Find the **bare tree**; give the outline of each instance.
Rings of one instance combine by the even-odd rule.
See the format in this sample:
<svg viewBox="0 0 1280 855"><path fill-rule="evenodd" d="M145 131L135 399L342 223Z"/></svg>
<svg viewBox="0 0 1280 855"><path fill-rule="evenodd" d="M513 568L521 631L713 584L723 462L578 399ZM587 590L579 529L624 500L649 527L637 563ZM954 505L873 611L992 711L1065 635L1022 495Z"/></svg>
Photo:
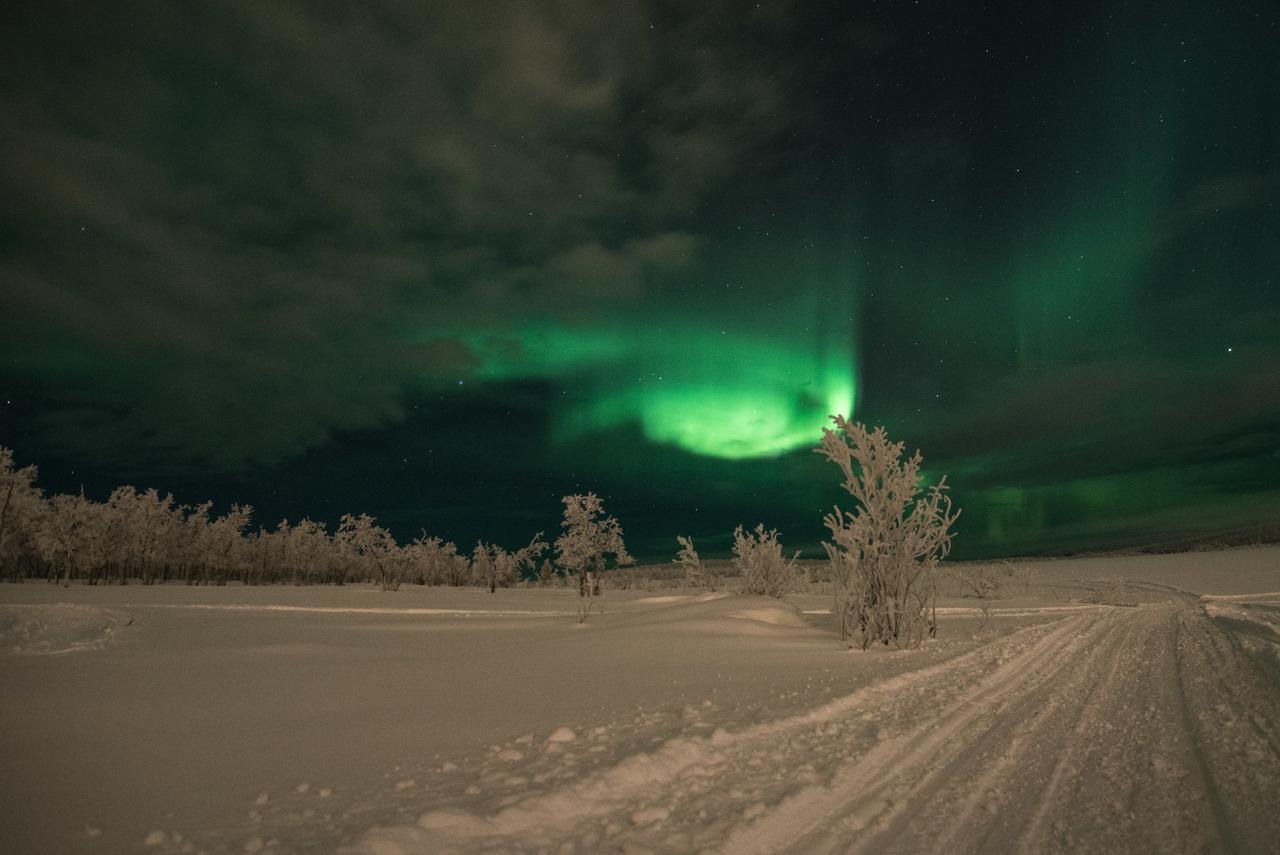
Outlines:
<svg viewBox="0 0 1280 855"><path fill-rule="evenodd" d="M959 515L946 492L945 477L922 493L919 470L923 460L918 450L911 458L903 460L904 444L891 442L882 426L870 431L863 425L834 414L835 430L824 428L822 444L816 450L841 469L844 487L857 502L853 512L836 509L824 519L833 541L823 544L831 561L842 640L849 641L856 626L864 649L875 641L902 647L917 647L927 635L936 635L936 581L933 574L938 561L949 553L953 525Z"/></svg>
<svg viewBox="0 0 1280 855"><path fill-rule="evenodd" d="M590 612L592 598L600 593L598 574L604 570L609 559L619 566L635 563L623 544L621 525L614 517L605 516L601 500L593 492L582 495L571 495L563 497L564 513L561 525L564 530L555 543L558 562L567 572L578 577L578 589L580 597L579 622L585 621Z"/></svg>

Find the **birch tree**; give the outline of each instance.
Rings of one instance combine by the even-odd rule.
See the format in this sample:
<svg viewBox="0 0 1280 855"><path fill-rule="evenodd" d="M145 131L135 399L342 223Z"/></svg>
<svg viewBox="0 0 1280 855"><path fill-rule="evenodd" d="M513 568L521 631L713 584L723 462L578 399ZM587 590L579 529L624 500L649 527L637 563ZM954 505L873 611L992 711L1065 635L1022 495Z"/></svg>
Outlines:
<svg viewBox="0 0 1280 855"><path fill-rule="evenodd" d="M577 577L579 595L582 599L579 610L579 622L584 621L590 612L592 598L599 594L599 575L610 561L619 566L633 564L634 560L627 551L622 537L623 531L616 518L605 515L601 500L593 492L582 495L571 495L563 497L564 511L561 527L563 531L555 543L558 564L569 573Z"/></svg>

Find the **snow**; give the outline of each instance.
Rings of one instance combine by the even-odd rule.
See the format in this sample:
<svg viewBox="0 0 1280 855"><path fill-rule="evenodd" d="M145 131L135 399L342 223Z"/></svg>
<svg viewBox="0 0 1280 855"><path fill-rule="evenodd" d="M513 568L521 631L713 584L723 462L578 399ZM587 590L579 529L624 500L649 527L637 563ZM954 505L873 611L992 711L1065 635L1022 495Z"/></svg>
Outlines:
<svg viewBox="0 0 1280 855"><path fill-rule="evenodd" d="M7 653L22 655L54 655L99 650L112 642L119 627L128 625L131 619L126 611L82 604L57 603L53 604L13 604L0 606L0 655Z"/></svg>
<svg viewBox="0 0 1280 855"><path fill-rule="evenodd" d="M798 610L783 603L770 603L763 605L730 613L732 618L766 624L772 626L800 627L808 626Z"/></svg>
<svg viewBox="0 0 1280 855"><path fill-rule="evenodd" d="M647 605L664 605L676 603L704 602L733 595L729 592L721 591L699 594L669 595L641 597L632 601L634 605L642 606Z"/></svg>
<svg viewBox="0 0 1280 855"><path fill-rule="evenodd" d="M971 599L942 602L940 637L917 651L848 651L832 635L829 597L653 596L608 592L581 628L572 591L327 588L74 587L0 584L0 748L8 766L0 781L0 813L9 851L415 853L573 851L1109 851L1267 850L1280 835L1274 803L1280 791L1280 596L1280 548L1171 556L1165 577L1148 556L1039 563L1031 590L978 609ZM1092 579L1128 579L1136 609L1080 602Z"/></svg>
<svg viewBox="0 0 1280 855"><path fill-rule="evenodd" d="M1248 625L1251 629L1275 636L1280 641L1280 604L1274 601L1266 602L1250 602L1207 600L1202 603L1202 611L1211 618L1226 619Z"/></svg>

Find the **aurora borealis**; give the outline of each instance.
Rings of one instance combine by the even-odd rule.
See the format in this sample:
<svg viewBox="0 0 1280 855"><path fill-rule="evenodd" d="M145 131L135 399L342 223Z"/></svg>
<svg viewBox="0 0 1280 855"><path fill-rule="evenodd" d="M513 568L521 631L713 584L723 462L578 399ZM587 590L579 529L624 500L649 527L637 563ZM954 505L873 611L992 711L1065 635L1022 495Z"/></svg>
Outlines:
<svg viewBox="0 0 1280 855"><path fill-rule="evenodd" d="M112 4L9 3L0 15L0 188L0 442L40 467L45 488L102 495L119 482L174 491L181 501L251 502L262 522L368 511L404 538L425 530L465 545L481 537L513 547L557 525L560 495L587 488L603 495L642 559L674 555L676 534L691 534L704 554L724 553L734 524L777 526L785 544L818 558L822 514L840 499L836 477L811 451L829 412L852 412L923 452L929 474L947 473L960 507L957 556L1003 555L1146 544L1280 520L1280 14L1269 4L1073 4L609 3L567 2L467 4Z"/></svg>

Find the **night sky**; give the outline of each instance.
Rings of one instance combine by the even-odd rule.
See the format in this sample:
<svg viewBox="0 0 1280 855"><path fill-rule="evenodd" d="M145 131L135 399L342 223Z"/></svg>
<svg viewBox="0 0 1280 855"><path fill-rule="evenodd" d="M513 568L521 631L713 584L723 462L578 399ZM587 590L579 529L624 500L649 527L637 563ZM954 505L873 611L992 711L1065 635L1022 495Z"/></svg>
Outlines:
<svg viewBox="0 0 1280 855"><path fill-rule="evenodd" d="M954 549L959 557L1056 552L1153 542L1280 519L1280 8L1271 3L597 3L86 3L15 2L0 15L0 443L41 468L44 487L102 497L121 482L175 492L179 501L251 502L263 523L368 511L404 540L424 529L469 549L478 537L512 547L557 528L562 494L597 491L638 557L669 559L678 533L692 535L703 554L726 554L734 524L777 526L785 544L818 558L822 514L841 499L836 470L812 452L828 413L848 411L922 451L931 477L946 473L963 510Z"/></svg>

